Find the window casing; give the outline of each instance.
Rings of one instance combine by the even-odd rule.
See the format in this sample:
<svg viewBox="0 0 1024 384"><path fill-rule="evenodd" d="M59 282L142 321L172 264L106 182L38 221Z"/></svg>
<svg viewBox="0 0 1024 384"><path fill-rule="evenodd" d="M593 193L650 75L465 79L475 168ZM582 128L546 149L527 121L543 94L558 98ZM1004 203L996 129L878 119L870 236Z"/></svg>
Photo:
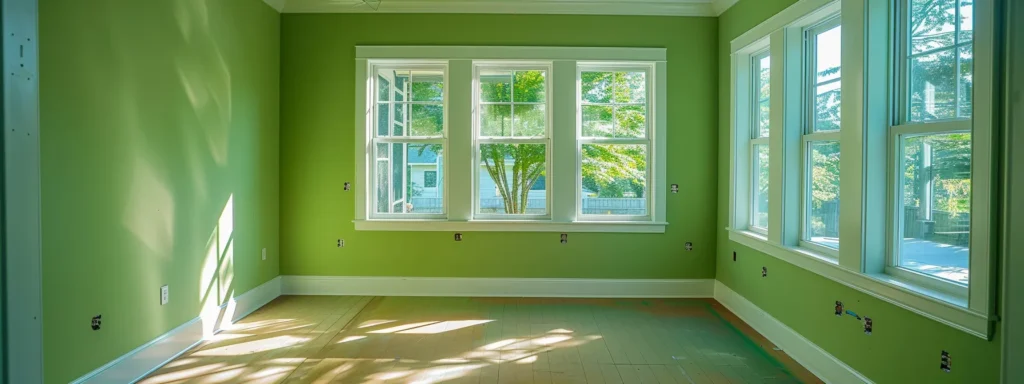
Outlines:
<svg viewBox="0 0 1024 384"><path fill-rule="evenodd" d="M663 233L665 224L665 193L660 193L665 175L665 49L653 48L437 47L356 47L357 109L356 125L366 129L356 131L356 166L364 171L357 174L355 193L357 205L355 225L357 230L627 232ZM394 80L396 71L418 71L443 69L443 79L435 88L443 90L443 97L429 100L434 109L426 113L414 89L405 89L405 79ZM598 83L613 98L594 100L579 96L581 73L623 80ZM627 92L620 96L611 91L621 83ZM422 129L425 121L436 121L427 132ZM607 113L577 113L583 108ZM417 72L408 72L414 80Z"/></svg>

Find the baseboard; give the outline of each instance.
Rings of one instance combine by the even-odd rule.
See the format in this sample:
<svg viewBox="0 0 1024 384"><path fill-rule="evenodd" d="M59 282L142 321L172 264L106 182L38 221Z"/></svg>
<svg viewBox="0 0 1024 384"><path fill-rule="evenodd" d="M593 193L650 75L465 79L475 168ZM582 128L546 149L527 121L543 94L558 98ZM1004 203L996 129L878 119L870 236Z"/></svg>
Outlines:
<svg viewBox="0 0 1024 384"><path fill-rule="evenodd" d="M714 292L714 279L649 280L637 279L567 279L545 278L461 278L439 277L369 277L331 276L303 276L290 275L282 277L282 295L349 295L372 296L433 296L456 297L572 297L601 298L682 298L686 297L711 298Z"/></svg>
<svg viewBox="0 0 1024 384"><path fill-rule="evenodd" d="M281 294L281 280L280 275L261 285L233 298L226 303L220 306L220 310L212 319L199 316L143 345L73 381L72 384L113 384L132 383L146 376L187 351L202 341L206 335L211 334L205 330L219 331L221 325L235 322L270 302Z"/></svg>
<svg viewBox="0 0 1024 384"><path fill-rule="evenodd" d="M714 298L732 312L758 332L787 353L792 358L815 375L827 383L872 383L872 381L781 322L720 282L715 281Z"/></svg>

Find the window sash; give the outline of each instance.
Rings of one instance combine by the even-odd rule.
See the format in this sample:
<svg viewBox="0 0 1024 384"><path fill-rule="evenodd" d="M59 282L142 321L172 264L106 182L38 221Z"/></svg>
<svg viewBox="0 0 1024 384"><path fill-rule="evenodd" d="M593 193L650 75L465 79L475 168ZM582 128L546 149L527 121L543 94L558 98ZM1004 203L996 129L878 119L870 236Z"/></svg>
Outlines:
<svg viewBox="0 0 1024 384"><path fill-rule="evenodd" d="M805 29L804 33L805 47L803 63L804 73L804 117L803 130L804 134L812 134L816 132L817 122L816 114L817 102L817 87L841 82L842 74L833 79L817 82L818 69L817 64L817 53L818 49L816 37L822 33L841 26L841 14L836 14L819 23Z"/></svg>
<svg viewBox="0 0 1024 384"><path fill-rule="evenodd" d="M935 48L913 54L909 52L912 46L910 28L910 0L898 0L896 42L895 49L897 58L894 80L897 84L897 94L894 101L898 104L893 106L893 125L898 125L918 123L927 123L951 121L971 120L971 117L959 117L921 121L911 121L910 92L910 63L914 58L947 51L953 51L955 59L954 71L958 71L962 60L957 52L961 47L974 46L975 40L974 33L969 41L961 41L960 11L962 0L954 0L955 17L954 30L954 43L949 46ZM954 99L956 111L959 113L961 103L960 99L961 85L957 76Z"/></svg>
<svg viewBox="0 0 1024 384"><path fill-rule="evenodd" d="M658 186L654 179L657 154L653 138L654 132L654 112L651 106L655 104L655 94L654 63L635 64L631 63L592 63L578 62L576 69L576 95L575 99L576 109L576 165L577 179L576 186L575 213L578 221L651 221L654 217L654 203L653 192ZM645 189L644 196L646 209L644 215L583 214L582 173L583 145L589 144L626 144L643 145L647 148L646 155ZM644 138L616 138L583 136L582 107L587 105L610 106L614 108L633 105L645 107L645 121ZM593 103L582 101L582 72L645 72L645 103ZM617 123L613 111L613 122Z"/></svg>
<svg viewBox="0 0 1024 384"><path fill-rule="evenodd" d="M903 178L903 171L906 165L904 161L903 142L904 137L935 135L955 133L972 133L972 124L968 121L957 120L951 121L906 124L891 127L889 135L890 151L890 163L889 192L890 208L887 233L889 241L885 267L885 273L940 291L960 297L966 298L968 294L968 285L924 274L902 267L899 262L904 223ZM968 250L968 261L975 256L973 247ZM974 160L972 152L972 164Z"/></svg>
<svg viewBox="0 0 1024 384"><path fill-rule="evenodd" d="M838 250L811 240L811 214L813 170L813 159L811 155L814 143L827 142L841 143L840 138L841 134L838 130L805 134L801 137L801 166L803 170L801 174L800 217L800 227L799 246L813 251L829 258L838 259L839 255Z"/></svg>

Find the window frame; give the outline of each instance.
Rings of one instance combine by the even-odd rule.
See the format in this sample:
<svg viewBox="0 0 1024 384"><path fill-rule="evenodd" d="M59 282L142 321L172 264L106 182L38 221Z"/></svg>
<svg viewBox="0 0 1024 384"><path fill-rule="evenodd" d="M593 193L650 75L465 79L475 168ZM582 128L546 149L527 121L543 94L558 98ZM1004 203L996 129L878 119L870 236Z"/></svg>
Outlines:
<svg viewBox="0 0 1024 384"><path fill-rule="evenodd" d="M400 61L384 60L371 62L370 71L371 77L370 94L371 112L370 125L371 129L368 152L373 162L369 173L374 176L368 186L371 195L375 194L379 186L376 175L379 160L376 155L378 144L442 144L442 154L448 148L449 100L449 80L447 63L440 61ZM378 80L380 70L441 70L443 77L443 94L441 103L443 110L443 121L441 136L379 136L376 129L379 116L378 109L381 102L377 96L379 91ZM374 209L371 202L367 199L368 216L376 220L410 220L441 219L447 217L448 204L447 187L447 178L442 177L438 184L442 190L442 206L441 213L381 213ZM388 82L391 90L388 105L395 105L394 95L395 81L392 77ZM393 107L388 114L390 120L389 129L393 129L394 117ZM448 161L443 161L441 167L443 174L447 174ZM411 117L411 108L406 108L404 117ZM416 103L411 100L403 100L402 105L409 105ZM403 169L404 179L408 180L408 169ZM408 146L403 152L406 160L408 156ZM403 125L405 132L409 132L410 127ZM387 159L391 160L394 155L393 150ZM393 188L389 192L390 197Z"/></svg>
<svg viewBox="0 0 1024 384"><path fill-rule="evenodd" d="M545 182L545 214L516 214L480 213L480 186L481 182L480 171L481 164L480 147L485 144L545 144L545 169L546 181L551 179L553 154L552 125L552 82L553 62L547 61L473 61L473 112L472 133L473 147L472 158L474 168L473 179L473 189L472 214L474 219L493 220L546 220L551 218L552 204L551 182ZM540 70L545 71L545 129L543 137L482 137L480 120L481 116L480 106L482 105L480 85L480 76L481 70L508 70L513 72L518 71ZM514 108L514 85L511 99L507 104L511 106L510 120L515 127Z"/></svg>
<svg viewBox="0 0 1024 384"><path fill-rule="evenodd" d="M667 49L661 48L470 46L356 46L355 73L355 156L355 229L362 231L491 231L665 233L666 194L655 189L667 185L665 167ZM545 185L550 203L549 218L495 218L475 217L473 203L476 193L474 161L474 62L551 62L549 81L550 146ZM578 215L576 185L579 181L579 146L577 138L576 81L577 63L649 65L653 75L649 77L648 126L652 142L648 155L648 219L627 222L620 218L610 221L585 220ZM443 181L446 217L414 218L407 214L397 217L375 217L372 213L373 160L374 82L373 65L380 62L397 63L416 62L447 63Z"/></svg>
<svg viewBox="0 0 1024 384"><path fill-rule="evenodd" d="M813 187L811 183L813 176L813 144L823 142L835 142L841 146L841 129L829 131L816 131L817 87L839 81L841 90L842 75L835 79L817 82L817 36L842 25L842 15L838 12L824 17L801 30L803 38L801 89L802 93L802 116L800 140L800 225L798 246L809 250L831 259L838 259L839 255L838 243L836 248L811 241L811 210ZM837 216L842 214L838 211Z"/></svg>
<svg viewBox="0 0 1024 384"><path fill-rule="evenodd" d="M768 146L769 158L771 153L770 146L770 133L771 125L769 121L769 135L760 136L760 105L762 101L760 97L760 61L767 57L771 61L771 52L770 47L766 47L750 55L750 80L751 84L750 93L750 132L749 151L750 175L749 179L750 187L749 208L747 228L751 231L767 236L769 224L762 228L756 225L757 213L756 207L758 194L756 191L758 187L758 170L754 165L758 160L757 148L759 145ZM769 188L770 188L771 173L769 169ZM769 88L771 79L769 74ZM769 109L771 104L769 95ZM771 201L769 189L769 201Z"/></svg>
<svg viewBox="0 0 1024 384"><path fill-rule="evenodd" d="M655 147L656 139L654 111L655 89L655 63L621 62L592 62L582 61L576 63L576 90L575 94L576 104L576 145L576 161L577 185L575 189L576 199L576 216L578 221L611 222L648 222L654 219L655 200L651 197L658 186L654 176L656 164L655 157L657 151ZM645 145L647 149L647 164L644 195L646 207L644 215L583 214L582 171L583 145ZM582 109L583 105L610 105L615 110L619 103L584 103L582 99L582 72L636 72L641 71L645 73L646 100L645 107L645 126L644 138L607 138L583 136ZM615 118L613 113L613 123Z"/></svg>
<svg viewBox="0 0 1024 384"><path fill-rule="evenodd" d="M991 339L996 321L994 263L997 200L993 182L1000 176L994 173L997 157L995 136L1000 95L997 85L1000 77L996 60L998 27L995 2L974 3L972 117L966 125L971 132L971 231L970 288L967 293L929 284L934 278L919 279L886 272L893 246L894 174L897 164L892 163L897 143L894 135L903 131L889 129L896 124L902 101L899 67L894 65L903 62L894 41L900 38L896 27L903 0L803 0L797 2L732 41L730 163L729 240L781 260L861 292L979 338ZM798 244L802 217L794 217L787 207L804 203L791 200L792 188L802 188L802 182L790 179L805 157L793 147L803 148L799 126L802 114L802 93L794 94L793 78L804 79L801 71L786 63L801 62L805 58L791 47L803 46L799 28L807 27L837 11L842 17L842 71L840 192L843 199L839 235L844 240L837 259L826 258L822 253ZM779 204L772 203L769 221L774 227L765 235L747 229L748 164L749 159L745 84L750 80L744 56L757 47L762 47L770 41L772 56L772 106L784 103L781 108L772 108L771 170L772 197L784 198ZM930 129L912 123L906 129ZM958 124L954 121L935 121L930 124Z"/></svg>
<svg viewBox="0 0 1024 384"><path fill-rule="evenodd" d="M905 167L903 152L903 140L909 137L956 133L972 133L971 161L972 165L972 212L976 201L973 196L975 152L973 145L973 117L960 117L960 78L956 78L956 91L953 98L956 116L952 118L914 121L911 116L910 96L911 88L910 60L916 57L948 51L953 51L955 58L955 72L959 67L961 60L958 50L966 46L974 47L976 37L972 37L969 43L960 42L960 22L954 23L954 43L946 47L931 49L915 54L911 53L910 15L909 11L911 0L899 0L894 11L894 25L898 38L893 46L894 55L892 89L896 93L892 107L892 122L888 129L888 141L890 145L888 159L889 168L888 189L889 207L887 225L888 251L885 256L884 274L967 300L970 293L970 284L963 284L912 270L900 265L902 228L906 218L901 215L904 211L902 171ZM969 270L973 272L974 242L972 238L969 242ZM961 0L955 0L956 18L959 19ZM972 218L970 236L974 236L974 223ZM973 96L970 102L975 103Z"/></svg>

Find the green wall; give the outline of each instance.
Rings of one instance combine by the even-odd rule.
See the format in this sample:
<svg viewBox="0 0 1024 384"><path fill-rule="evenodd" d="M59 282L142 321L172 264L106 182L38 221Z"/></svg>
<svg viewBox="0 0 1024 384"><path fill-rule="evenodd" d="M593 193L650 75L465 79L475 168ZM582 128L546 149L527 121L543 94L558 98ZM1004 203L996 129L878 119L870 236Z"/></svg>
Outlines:
<svg viewBox="0 0 1024 384"><path fill-rule="evenodd" d="M281 188L281 273L287 275L621 278L714 278L715 231L712 224L718 197L714 184L716 177L716 50L716 18L647 17L619 16L350 14L285 14L282 23ZM665 234L572 234L567 245L560 244L558 233L466 233L462 242L454 242L452 232L371 232L354 230L354 193L342 191L344 181L355 181L354 150L354 46L359 45L440 45L601 46L666 47L668 52L668 145L668 182L681 184L681 193L668 195L667 220L670 224ZM688 253L682 249L684 241L693 241L696 249ZM336 248L338 238L346 239L346 248Z"/></svg>
<svg viewBox="0 0 1024 384"><path fill-rule="evenodd" d="M198 316L202 305L214 305L278 276L280 15L260 0L40 0L41 129L43 268L44 363L47 383L66 383ZM159 286L170 284L170 304L159 306ZM90 330L91 317L102 313L103 329ZM268 248L268 260L260 261L262 247Z"/></svg>
<svg viewBox="0 0 1024 384"><path fill-rule="evenodd" d="M813 342L877 383L994 383L999 381L1000 354L998 341L986 341L928 319L731 241L724 230L718 230L717 279ZM742 0L719 18L719 158L718 167L720 196L717 228L726 228L728 222L729 165L729 67L730 41L791 4L794 0ZM847 308L874 320L873 335L865 335L859 323L847 317L838 318L832 313L835 300L842 300ZM945 373L938 368L941 350L950 351L953 363L953 372ZM760 278L761 266L768 266L769 278ZM732 251L737 251L737 262L732 261Z"/></svg>

